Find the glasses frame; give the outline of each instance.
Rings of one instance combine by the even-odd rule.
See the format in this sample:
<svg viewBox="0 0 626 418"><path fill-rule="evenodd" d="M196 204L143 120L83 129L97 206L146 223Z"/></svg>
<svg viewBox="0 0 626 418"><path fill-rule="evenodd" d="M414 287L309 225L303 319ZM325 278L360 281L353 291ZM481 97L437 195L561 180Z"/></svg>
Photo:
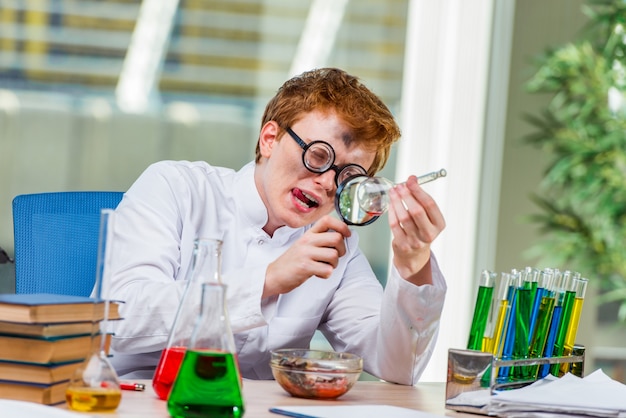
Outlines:
<svg viewBox="0 0 626 418"><path fill-rule="evenodd" d="M325 141L320 140L316 140L309 143L308 144L289 127L285 128L285 130L291 137L302 149L302 161L304 166L311 172L318 174L322 174L331 170L335 171L335 183L338 189L340 187L339 176L345 170L350 167L354 167L360 170L360 173L356 173L343 180L344 182L350 178L355 176L362 175L368 176L367 170L365 170L362 166L353 163L340 166L335 165L335 152L333 147ZM326 168L318 168L312 167L307 163L306 154L311 147L318 144L323 144L324 147L329 150L330 156L330 162Z"/></svg>

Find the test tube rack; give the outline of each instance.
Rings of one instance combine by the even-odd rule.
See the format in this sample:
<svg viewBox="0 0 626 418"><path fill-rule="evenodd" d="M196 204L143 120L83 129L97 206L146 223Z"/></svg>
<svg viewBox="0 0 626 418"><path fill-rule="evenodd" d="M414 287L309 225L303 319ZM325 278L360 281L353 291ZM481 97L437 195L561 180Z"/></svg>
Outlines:
<svg viewBox="0 0 626 418"><path fill-rule="evenodd" d="M573 355L560 357L548 357L506 360L496 358L493 354L476 350L458 349L448 349L448 364L446 388L446 409L457 411L488 415L488 409L478 401L475 405L470 402L459 402L457 398L461 395L468 399L485 399L499 391L519 388L534 383L537 379L523 380L508 379L504 380L497 378L500 368L514 367L535 366L570 363L570 372L582 377L584 373L584 346L576 345Z"/></svg>

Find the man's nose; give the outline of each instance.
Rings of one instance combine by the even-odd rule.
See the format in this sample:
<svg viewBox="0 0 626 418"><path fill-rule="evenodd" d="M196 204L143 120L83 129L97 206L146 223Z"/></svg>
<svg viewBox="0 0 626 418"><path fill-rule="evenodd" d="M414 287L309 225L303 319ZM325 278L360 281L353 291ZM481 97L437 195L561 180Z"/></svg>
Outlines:
<svg viewBox="0 0 626 418"><path fill-rule="evenodd" d="M318 175L316 180L325 190L330 191L335 188L335 178L336 174L334 169L331 168L327 171Z"/></svg>

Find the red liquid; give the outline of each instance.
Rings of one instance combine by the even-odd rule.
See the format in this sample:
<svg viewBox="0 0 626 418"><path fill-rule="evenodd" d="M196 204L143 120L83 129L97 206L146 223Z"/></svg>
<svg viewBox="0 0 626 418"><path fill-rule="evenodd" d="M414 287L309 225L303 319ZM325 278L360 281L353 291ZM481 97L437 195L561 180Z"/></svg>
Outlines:
<svg viewBox="0 0 626 418"><path fill-rule="evenodd" d="M186 347L172 347L163 350L160 360L155 372L152 383L154 391L160 399L167 400L173 384L176 378L186 351Z"/></svg>

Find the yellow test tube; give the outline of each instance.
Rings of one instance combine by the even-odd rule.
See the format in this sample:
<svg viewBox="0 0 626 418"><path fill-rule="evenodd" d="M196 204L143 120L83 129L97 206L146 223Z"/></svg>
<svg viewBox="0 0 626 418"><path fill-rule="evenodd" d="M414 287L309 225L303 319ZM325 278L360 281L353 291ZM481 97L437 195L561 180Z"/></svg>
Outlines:
<svg viewBox="0 0 626 418"><path fill-rule="evenodd" d="M576 337L582 311L585 296L588 282L589 281L585 278L574 277L573 281L576 294L573 304L570 320L568 324L564 344L563 355L566 356L572 355L574 349ZM568 372L569 370L570 363L562 363L561 368L560 375Z"/></svg>

